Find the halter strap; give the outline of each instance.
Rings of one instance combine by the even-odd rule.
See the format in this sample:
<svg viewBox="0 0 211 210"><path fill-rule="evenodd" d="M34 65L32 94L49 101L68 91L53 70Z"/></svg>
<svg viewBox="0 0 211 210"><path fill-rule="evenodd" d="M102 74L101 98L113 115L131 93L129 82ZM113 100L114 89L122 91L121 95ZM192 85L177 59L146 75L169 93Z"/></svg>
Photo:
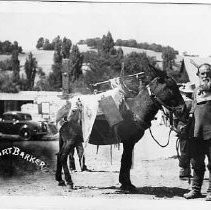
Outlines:
<svg viewBox="0 0 211 210"><path fill-rule="evenodd" d="M162 106L166 108L170 111L174 112L179 106L175 107L167 106L169 105L165 104L161 99L159 99L158 95L157 97L155 93L153 93L153 91L151 89L150 85L156 80L160 77L156 77L147 85L146 86L147 90L150 97L156 100L159 104L160 105L161 105L160 109L162 109Z"/></svg>

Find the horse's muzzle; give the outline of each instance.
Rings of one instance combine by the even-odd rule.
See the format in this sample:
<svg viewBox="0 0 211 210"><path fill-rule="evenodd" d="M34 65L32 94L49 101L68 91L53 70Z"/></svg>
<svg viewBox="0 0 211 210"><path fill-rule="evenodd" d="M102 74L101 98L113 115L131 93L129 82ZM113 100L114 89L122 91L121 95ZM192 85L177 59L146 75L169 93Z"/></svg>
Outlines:
<svg viewBox="0 0 211 210"><path fill-rule="evenodd" d="M177 118L183 122L187 122L189 117L189 113L187 108L185 104L181 104L183 105L179 105L179 106L175 108L175 112L174 113Z"/></svg>

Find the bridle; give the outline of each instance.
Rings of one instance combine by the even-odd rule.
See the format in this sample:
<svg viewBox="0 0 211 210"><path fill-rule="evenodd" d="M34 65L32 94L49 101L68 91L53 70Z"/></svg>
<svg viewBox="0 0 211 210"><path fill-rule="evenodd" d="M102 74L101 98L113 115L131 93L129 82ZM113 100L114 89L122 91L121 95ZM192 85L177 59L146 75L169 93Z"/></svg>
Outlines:
<svg viewBox="0 0 211 210"><path fill-rule="evenodd" d="M181 106L179 105L175 107L170 106L165 103L152 91L151 86L154 82L158 80L161 77L156 76L158 77L155 77L147 86L146 84L146 88L151 99L154 100L159 107L159 109L160 109L164 112L165 116L166 114L163 107L164 107L169 110L169 111L173 113L179 110L181 110Z"/></svg>
<svg viewBox="0 0 211 210"><path fill-rule="evenodd" d="M168 139L166 144L165 145L161 145L155 138L153 135L151 130L149 126L149 129L150 133L153 139L159 146L164 148L164 147L168 146L168 145L170 141L170 136L172 131L175 130L173 126L173 114L176 111L181 109L180 106L181 105L174 107L169 106L165 103L152 91L151 87L152 83L153 83L159 79L160 77L156 76L146 87L146 88L151 99L155 101L156 104L158 104L158 108L162 110L165 116L170 118L170 126L171 124L170 130L168 135ZM164 107L170 111L170 116L167 116L166 112L164 111ZM180 120L179 117L178 119Z"/></svg>

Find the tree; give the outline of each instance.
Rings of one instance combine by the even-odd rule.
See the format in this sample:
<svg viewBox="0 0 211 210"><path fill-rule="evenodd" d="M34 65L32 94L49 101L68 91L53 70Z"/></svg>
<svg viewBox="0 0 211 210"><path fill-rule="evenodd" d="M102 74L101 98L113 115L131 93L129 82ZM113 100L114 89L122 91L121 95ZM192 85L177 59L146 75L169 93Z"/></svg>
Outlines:
<svg viewBox="0 0 211 210"><path fill-rule="evenodd" d="M45 39L43 46L43 50L52 50L52 47L50 43L49 39Z"/></svg>
<svg viewBox="0 0 211 210"><path fill-rule="evenodd" d="M81 69L83 61L83 55L81 54L77 45L73 45L70 55L70 64L71 70L70 75L72 82L76 81L82 73L82 69Z"/></svg>
<svg viewBox="0 0 211 210"><path fill-rule="evenodd" d="M162 52L163 66L163 70L165 71L169 71L173 70L173 67L175 64L176 53L173 48L172 48L168 46L169 47L163 48Z"/></svg>
<svg viewBox="0 0 211 210"><path fill-rule="evenodd" d="M124 53L121 47L119 47L116 52L119 59L122 60L124 57Z"/></svg>
<svg viewBox="0 0 211 210"><path fill-rule="evenodd" d="M132 52L126 56L124 60L125 66L125 73L128 74L133 74L141 72L147 72L149 67L149 61L154 67L156 64L155 60L151 57L149 57L145 54L147 53L140 53Z"/></svg>
<svg viewBox="0 0 211 210"><path fill-rule="evenodd" d="M54 38L51 44L53 49L56 51L61 51L62 45L62 41L59 35L58 36Z"/></svg>
<svg viewBox="0 0 211 210"><path fill-rule="evenodd" d="M121 69L121 60L118 60L118 56L114 57L107 57L100 55L102 54L95 52L91 51L89 52L83 53L84 57L84 62L89 64L90 71L87 71L87 72L84 77L86 84L89 85L94 83L103 81L119 76ZM109 84L105 85L104 85L102 89L106 89L110 88Z"/></svg>
<svg viewBox="0 0 211 210"><path fill-rule="evenodd" d="M11 45L12 45L10 41L6 40L7 41L4 41L2 45L2 49L3 53L11 53L12 52L12 48Z"/></svg>
<svg viewBox="0 0 211 210"><path fill-rule="evenodd" d="M30 52L27 59L26 60L24 67L26 75L27 83L27 88L28 90L32 90L34 86L35 77L37 72L37 62L35 57L32 56L34 55Z"/></svg>
<svg viewBox="0 0 211 210"><path fill-rule="evenodd" d="M0 61L0 70L3 71L12 70L12 63L11 59L5 59L7 60Z"/></svg>
<svg viewBox="0 0 211 210"><path fill-rule="evenodd" d="M58 41L58 43L53 46L55 46L54 55L54 64L52 66L52 71L47 78L49 84L51 88L51 90L54 90L59 91L62 87L62 57L61 48Z"/></svg>
<svg viewBox="0 0 211 210"><path fill-rule="evenodd" d="M20 73L20 62L18 58L19 52L18 54L18 50L13 50L11 59L12 63L13 79L14 83L18 83L20 78L19 71Z"/></svg>
<svg viewBox="0 0 211 210"><path fill-rule="evenodd" d="M1 73L0 76L0 92L12 93L16 93L19 92L19 86L15 83L13 82L13 78L11 77L6 73Z"/></svg>
<svg viewBox="0 0 211 210"><path fill-rule="evenodd" d="M3 42L0 42L0 53L5 54L12 54L13 51L16 50L20 53L22 53L22 47L18 46L18 42L16 41L15 40L13 44L9 41L7 40Z"/></svg>
<svg viewBox="0 0 211 210"><path fill-rule="evenodd" d="M44 44L44 38L42 37L40 37L37 42L36 47L38 49L42 48Z"/></svg>
<svg viewBox="0 0 211 210"><path fill-rule="evenodd" d="M70 51L72 44L71 40L66 38L67 37L64 37L62 43L62 55L64 59L69 58L70 54Z"/></svg>
<svg viewBox="0 0 211 210"><path fill-rule="evenodd" d="M115 43L114 45L114 41L110 32L108 32L106 36L104 35L103 34L102 41L102 52L106 54L108 54L112 51L110 50L113 50Z"/></svg>
<svg viewBox="0 0 211 210"><path fill-rule="evenodd" d="M42 68L40 67L38 67L37 74L39 77L39 79L36 83L34 87L34 90L39 91L47 90L51 90L53 88L51 88L49 83L48 78L45 73L44 73Z"/></svg>
<svg viewBox="0 0 211 210"><path fill-rule="evenodd" d="M58 63L56 63L52 65L52 68L53 72L50 72L49 76L47 78L50 88L50 90L59 91L61 90L62 86L62 64Z"/></svg>

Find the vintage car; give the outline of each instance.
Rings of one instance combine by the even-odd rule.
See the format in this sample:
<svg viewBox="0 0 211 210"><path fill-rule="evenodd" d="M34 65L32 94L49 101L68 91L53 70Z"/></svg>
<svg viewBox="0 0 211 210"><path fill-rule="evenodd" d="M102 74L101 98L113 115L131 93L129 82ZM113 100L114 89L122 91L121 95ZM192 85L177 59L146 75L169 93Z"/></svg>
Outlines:
<svg viewBox="0 0 211 210"><path fill-rule="evenodd" d="M40 137L40 138L46 134L47 134L47 127L45 122L36 122L32 120L32 116L28 113L24 113L19 111L12 111L8 112L5 112L0 120L0 133L7 136L11 135L20 137L22 140L26 140L27 141L31 140L35 137Z"/></svg>

